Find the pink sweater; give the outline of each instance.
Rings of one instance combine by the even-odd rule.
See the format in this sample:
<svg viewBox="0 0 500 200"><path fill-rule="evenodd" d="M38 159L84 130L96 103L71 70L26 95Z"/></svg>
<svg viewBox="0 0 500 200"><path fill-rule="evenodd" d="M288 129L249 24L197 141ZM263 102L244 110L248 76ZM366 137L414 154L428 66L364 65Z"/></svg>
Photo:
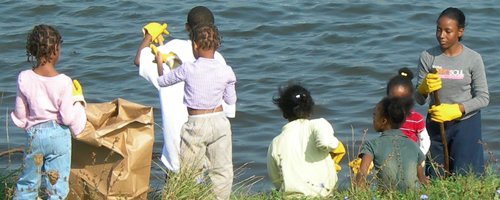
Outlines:
<svg viewBox="0 0 500 200"><path fill-rule="evenodd" d="M80 103L74 103L72 95L72 83L71 78L63 74L52 77L47 77L41 76L30 70L25 70L20 73L18 77L16 102L15 109L11 114L11 118L15 125L26 130L34 125L51 120L55 120L59 124L68 126L74 135L81 133L85 126L87 120L84 108Z"/></svg>

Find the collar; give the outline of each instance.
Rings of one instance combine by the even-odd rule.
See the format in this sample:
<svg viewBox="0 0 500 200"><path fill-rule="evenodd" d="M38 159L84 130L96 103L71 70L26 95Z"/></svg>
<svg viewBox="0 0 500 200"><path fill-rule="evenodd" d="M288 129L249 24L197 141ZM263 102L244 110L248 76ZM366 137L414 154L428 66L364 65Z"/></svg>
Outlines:
<svg viewBox="0 0 500 200"><path fill-rule="evenodd" d="M383 134L380 135L385 136L402 136L407 137L407 136L403 134L403 132L399 129L390 129L392 130L388 130L381 133Z"/></svg>

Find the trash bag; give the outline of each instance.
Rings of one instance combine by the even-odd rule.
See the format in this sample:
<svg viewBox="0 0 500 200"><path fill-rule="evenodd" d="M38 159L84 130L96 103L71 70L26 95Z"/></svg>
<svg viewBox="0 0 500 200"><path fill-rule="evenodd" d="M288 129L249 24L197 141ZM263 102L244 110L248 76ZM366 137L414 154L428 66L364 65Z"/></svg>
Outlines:
<svg viewBox="0 0 500 200"><path fill-rule="evenodd" d="M147 199L151 166L151 162L154 139L154 120L152 108L121 99L117 99L111 102L101 103L89 103L86 108L87 122L84 131L73 139L72 146L72 160L70 178L70 191L67 199Z"/></svg>

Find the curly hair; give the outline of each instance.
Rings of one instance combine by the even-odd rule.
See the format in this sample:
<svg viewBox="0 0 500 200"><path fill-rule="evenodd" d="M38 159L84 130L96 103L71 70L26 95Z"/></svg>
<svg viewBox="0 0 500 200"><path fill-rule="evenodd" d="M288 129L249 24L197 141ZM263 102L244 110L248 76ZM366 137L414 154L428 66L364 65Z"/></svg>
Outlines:
<svg viewBox="0 0 500 200"><path fill-rule="evenodd" d="M32 31L28 34L27 38L26 49L27 61L31 62L36 60L37 61L36 65L34 62L33 67L35 68L46 63L50 58L50 57L55 51L55 45L62 43L62 38L58 31L53 27L45 24L41 24L34 27Z"/></svg>
<svg viewBox="0 0 500 200"><path fill-rule="evenodd" d="M313 111L314 101L309 91L298 83L294 82L290 82L287 87L279 87L279 97L273 97L273 103L278 106L283 113L283 117L291 121L298 119L306 119L310 117Z"/></svg>
<svg viewBox="0 0 500 200"><path fill-rule="evenodd" d="M216 26L212 24L201 24L199 25L194 27L190 33L190 37L191 41L197 44L200 49L207 50L216 50L220 47L221 39L218 30Z"/></svg>

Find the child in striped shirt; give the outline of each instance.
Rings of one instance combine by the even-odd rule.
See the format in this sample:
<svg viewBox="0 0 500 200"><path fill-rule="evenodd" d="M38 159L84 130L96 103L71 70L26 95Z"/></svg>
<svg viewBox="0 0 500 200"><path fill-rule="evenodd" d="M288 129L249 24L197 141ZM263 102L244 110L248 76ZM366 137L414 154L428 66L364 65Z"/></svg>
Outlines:
<svg viewBox="0 0 500 200"><path fill-rule="evenodd" d="M182 81L185 81L184 90L185 93L183 102L187 107L189 116L181 131L181 146L180 150L181 164L181 171L186 170L202 173L203 169L204 159L208 159L209 167L208 174L213 184L213 190L218 199L228 199L231 191L233 175L232 156L231 130L230 123L223 111L220 100L222 99L229 105L234 105L237 99L235 89L236 77L231 67L223 64L214 59L214 53L220 45L220 38L216 26L212 24L201 24L194 27L190 33L190 38L192 42L192 48L196 61L192 63L184 63L170 72L164 74L161 55L157 54L156 58L158 65L158 71L159 75L158 82L160 87L170 86Z"/></svg>

